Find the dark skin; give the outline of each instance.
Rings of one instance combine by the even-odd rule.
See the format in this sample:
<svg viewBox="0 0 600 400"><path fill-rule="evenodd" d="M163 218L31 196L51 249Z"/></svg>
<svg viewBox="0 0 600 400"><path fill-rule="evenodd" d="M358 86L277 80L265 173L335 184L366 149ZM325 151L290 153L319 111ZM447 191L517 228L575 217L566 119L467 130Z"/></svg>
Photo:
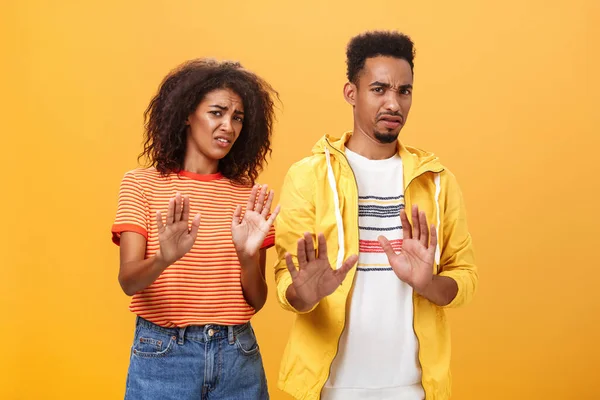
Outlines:
<svg viewBox="0 0 600 400"><path fill-rule="evenodd" d="M297 310L302 312L310 310L323 298L333 293L341 284L348 273L358 260L358 256L354 255L345 260L339 269L334 270L328 261L326 240L323 234L318 235L318 248L316 252L311 234L306 232L304 237L298 240L297 248L298 268L294 265L291 254L286 254L286 263L294 283L287 288L286 296L291 305Z"/></svg>
<svg viewBox="0 0 600 400"><path fill-rule="evenodd" d="M178 194L170 200L165 220L160 211L156 214L159 237L160 248L155 255L145 259L146 240L142 235L132 232L124 232L121 236L119 281L124 292L130 296L150 286L166 268L174 263L190 251L196 239L201 220L199 214L195 215L190 223L190 206L188 197ZM243 125L243 104L239 96L230 90L222 89L208 93L185 122L188 126L186 154L184 161L184 170L200 174L213 174L217 172L219 160L225 157L239 136ZM266 250L260 248L279 211L279 206L269 216L274 195L274 191L269 191L266 185L262 187L255 185L248 200L243 218L241 205L238 205L232 219L232 238L241 266L241 284L246 301L257 311L261 309L266 301L267 289L265 278Z"/></svg>
<svg viewBox="0 0 600 400"><path fill-rule="evenodd" d="M372 160L388 159L397 153L397 139L402 128L406 122L412 103L413 73L407 61L391 57L377 56L366 60L365 65L356 82L348 82L344 87L344 96L347 102L353 106L354 122L354 133L345 145L352 151ZM412 225L403 209L400 216L405 236L401 252L396 254L385 235L378 238L397 277L411 286L420 295L439 306L448 305L458 294L458 285L452 278L434 275L433 268L437 238L435 226L429 228L425 214L415 205L411 211ZM350 256L338 270L333 270L327 259L326 241L320 234L316 253L311 235L307 233L298 243L298 268L293 264L291 256L286 257L288 268L292 276L293 283L286 292L286 296L291 305L299 311L303 312L311 309L324 297L334 292L358 260L356 255Z"/></svg>
<svg viewBox="0 0 600 400"><path fill-rule="evenodd" d="M412 104L413 74L407 61L400 59L382 56L367 59L356 83L349 82L344 85L344 96L347 102L353 106L354 122L354 133L346 144L349 149L369 159L377 160L391 158L397 151L397 139L402 128L406 122Z"/></svg>

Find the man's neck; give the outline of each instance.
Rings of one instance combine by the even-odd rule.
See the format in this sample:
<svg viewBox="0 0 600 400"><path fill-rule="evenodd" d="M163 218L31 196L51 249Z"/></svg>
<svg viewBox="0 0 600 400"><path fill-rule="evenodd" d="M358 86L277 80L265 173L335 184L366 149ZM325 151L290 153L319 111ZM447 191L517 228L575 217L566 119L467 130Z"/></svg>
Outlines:
<svg viewBox="0 0 600 400"><path fill-rule="evenodd" d="M353 152L358 154L368 159L377 160L387 159L393 156L397 153L397 142L389 143L381 143L355 127L353 134L347 142L346 147Z"/></svg>

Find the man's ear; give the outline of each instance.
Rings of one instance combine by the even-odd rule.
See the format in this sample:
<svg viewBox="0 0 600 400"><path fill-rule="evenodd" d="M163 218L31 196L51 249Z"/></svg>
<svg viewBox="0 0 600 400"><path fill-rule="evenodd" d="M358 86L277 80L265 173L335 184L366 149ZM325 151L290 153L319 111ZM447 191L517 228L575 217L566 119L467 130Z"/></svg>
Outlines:
<svg viewBox="0 0 600 400"><path fill-rule="evenodd" d="M347 82L344 86L344 97L345 99L350 105L355 106L356 102L356 98L357 88L355 84L350 82Z"/></svg>

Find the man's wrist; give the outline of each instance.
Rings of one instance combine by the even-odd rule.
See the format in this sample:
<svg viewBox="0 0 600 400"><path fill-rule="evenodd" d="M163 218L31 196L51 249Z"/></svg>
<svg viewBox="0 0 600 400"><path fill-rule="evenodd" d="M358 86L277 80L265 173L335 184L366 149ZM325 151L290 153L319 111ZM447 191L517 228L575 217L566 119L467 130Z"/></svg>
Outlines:
<svg viewBox="0 0 600 400"><path fill-rule="evenodd" d="M298 295L293 284L290 284L286 291L286 298L289 304L295 309L300 312L304 312L308 311L314 307L318 303L310 304L301 299Z"/></svg>
<svg viewBox="0 0 600 400"><path fill-rule="evenodd" d="M413 290L418 294L424 297L428 297L427 295L431 292L434 286L434 282L435 276L431 276L433 278L424 285L419 286L421 287L413 286Z"/></svg>

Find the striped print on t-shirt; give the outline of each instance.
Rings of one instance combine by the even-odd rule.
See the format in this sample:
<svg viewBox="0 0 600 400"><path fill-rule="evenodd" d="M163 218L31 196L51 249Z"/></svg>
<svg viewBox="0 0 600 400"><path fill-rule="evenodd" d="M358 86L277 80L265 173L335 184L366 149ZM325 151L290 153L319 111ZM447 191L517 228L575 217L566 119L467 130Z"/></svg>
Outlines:
<svg viewBox="0 0 600 400"><path fill-rule="evenodd" d="M158 325L165 327L184 327L190 325L219 324L224 325L242 324L250 320L255 311L245 300L240 281L241 274L240 263L234 248L231 233L231 221L237 205L242 205L243 211L253 188L237 185L220 174L202 175L184 171L163 177L153 168L131 170L126 173L121 183L116 217L112 229L113 241L119 246L121 233L129 231L142 235L147 239L146 258L153 256L159 250L158 231L156 221L156 213L159 209L165 219L167 212L169 199L175 196L177 192L190 197L190 222L197 213L201 214L200 227L196 241L190 252L166 269L152 285L134 295L130 304L130 311ZM274 242L274 229L272 227L261 248L271 247Z"/></svg>

